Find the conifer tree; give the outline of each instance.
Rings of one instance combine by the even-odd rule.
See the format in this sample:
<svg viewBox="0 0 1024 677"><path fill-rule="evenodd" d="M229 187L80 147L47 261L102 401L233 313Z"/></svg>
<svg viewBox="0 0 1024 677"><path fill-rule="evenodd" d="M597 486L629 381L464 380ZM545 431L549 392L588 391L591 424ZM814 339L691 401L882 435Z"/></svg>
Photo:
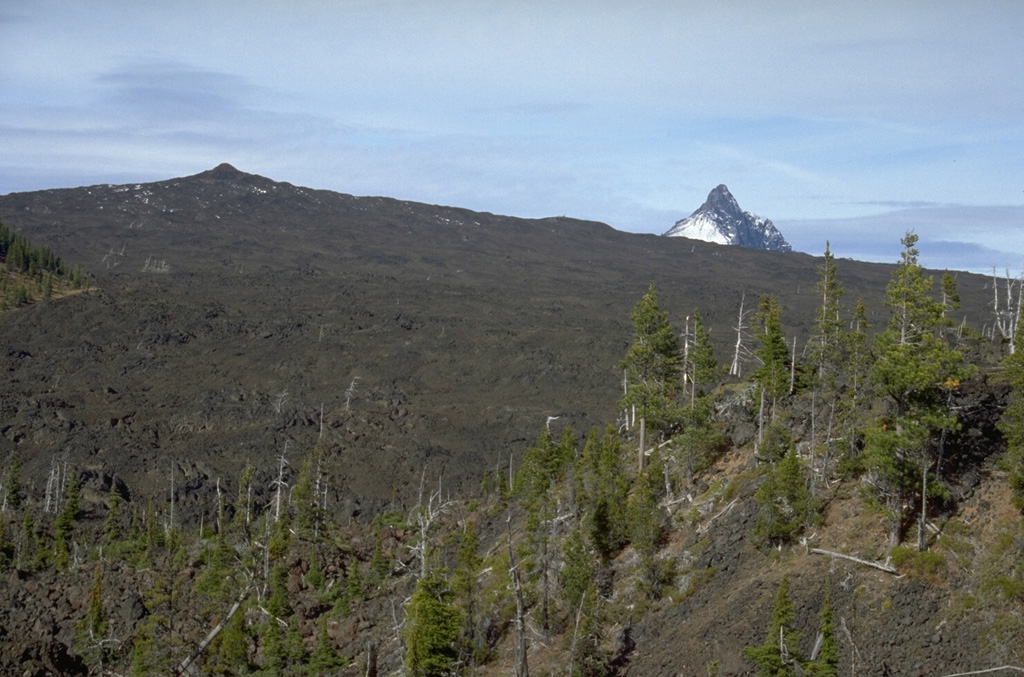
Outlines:
<svg viewBox="0 0 1024 677"><path fill-rule="evenodd" d="M658 302L658 293L652 281L647 291L631 312L630 317L634 327L633 341L620 365L625 372L626 391L619 403L620 409L636 412L640 427L639 454L639 468L643 468L647 433L665 431L673 425L679 415L674 400L680 386L680 360L678 336L669 322L667 313L660 310Z"/></svg>
<svg viewBox="0 0 1024 677"><path fill-rule="evenodd" d="M3 485L2 510L16 510L20 509L22 501L22 490L20 478L20 462L16 459L12 461Z"/></svg>
<svg viewBox="0 0 1024 677"><path fill-rule="evenodd" d="M847 378L851 389L850 409L855 411L860 402L867 387L871 363L871 351L867 341L868 331L871 327L867 319L867 309L863 297L859 297L852 313L851 327L845 338L846 366Z"/></svg>
<svg viewBox="0 0 1024 677"><path fill-rule="evenodd" d="M479 544L476 534L476 529L472 522L467 522L462 534L456 556L456 567L452 580L452 590L455 602L462 616L461 647L460 653L464 655L463 662L473 665L478 654L484 647L485 639L477 635L477 622L480 616L479 601L479 587L477 580L483 560L478 553Z"/></svg>
<svg viewBox="0 0 1024 677"><path fill-rule="evenodd" d="M759 404L758 411L758 448L764 440L765 408L767 403L771 420L775 420L777 399L786 393L789 380L790 366L790 357L781 326L781 306L774 295L766 295L759 300L758 310L754 317L755 334L759 342L759 346L753 353L759 364L753 375L754 380L758 387Z"/></svg>
<svg viewBox="0 0 1024 677"><path fill-rule="evenodd" d="M704 468L721 445L722 437L713 427L713 396L706 390L718 379L722 372L715 357L710 332L705 325L699 310L695 309L692 317L693 323L692 343L688 343L686 353L687 377L690 383L688 407L681 413L682 430L674 436L672 451L682 454L682 462L688 484L692 483L693 473ZM671 460L679 461L675 454Z"/></svg>
<svg viewBox="0 0 1024 677"><path fill-rule="evenodd" d="M793 605L788 596L789 586L788 576L783 576L776 594L774 606L768 634L763 644L756 647L744 647L743 652L744 656L756 664L758 677L789 677L797 674L798 662L797 648L800 635L793 627L795 617Z"/></svg>
<svg viewBox="0 0 1024 677"><path fill-rule="evenodd" d="M15 562L16 550L15 545L8 537L6 532L7 528L6 524L6 520L0 519L0 571L6 570L11 564Z"/></svg>
<svg viewBox="0 0 1024 677"><path fill-rule="evenodd" d="M660 598L669 573L665 568L670 562L659 562L656 556L663 534L661 510L658 505L663 486L661 479L663 471L659 454L655 453L650 465L638 479L628 505L628 512L630 531L630 541L639 556L639 569L638 586L643 593L652 600Z"/></svg>
<svg viewBox="0 0 1024 677"><path fill-rule="evenodd" d="M234 614L218 635L215 641L209 668L210 674L227 675L244 674L249 672L249 653L248 649L249 635L244 613L239 612Z"/></svg>
<svg viewBox="0 0 1024 677"><path fill-rule="evenodd" d="M566 542L563 566L559 574L559 582L567 609L571 613L577 609L588 590L593 594L592 589L594 581L594 567L586 548L581 529L576 528L571 532Z"/></svg>
<svg viewBox="0 0 1024 677"><path fill-rule="evenodd" d="M309 658L308 669L310 675L319 675L332 674L336 670L346 665L344 658L338 654L327 631L327 615L321 615L319 620L318 641Z"/></svg>
<svg viewBox="0 0 1024 677"><path fill-rule="evenodd" d="M714 347L709 330L704 323L699 309L695 309L693 315L693 340L688 346L686 361L686 376L690 383L689 404L691 409L695 409L697 398L705 395L705 388L714 383L721 371L714 353Z"/></svg>
<svg viewBox="0 0 1024 677"><path fill-rule="evenodd" d="M806 667L806 673L812 677L834 677L838 674L839 658L839 651L835 635L834 613L831 598L831 591L827 588L824 602L821 614L820 639L817 643L817 653Z"/></svg>
<svg viewBox="0 0 1024 677"><path fill-rule="evenodd" d="M755 528L755 534L765 544L772 545L791 542L816 513L807 485L802 464L791 446L755 494L755 499L759 506L759 515Z"/></svg>
<svg viewBox="0 0 1024 677"><path fill-rule="evenodd" d="M1011 388L1008 398L1007 407L999 424L999 428L1003 435L1007 445L1007 452L1003 464L1009 473L1009 482L1015 506L1024 513L1024 321L1017 325L1015 343L1017 349L1005 357L1003 362L1006 370L1006 376Z"/></svg>
<svg viewBox="0 0 1024 677"><path fill-rule="evenodd" d="M413 677L437 677L450 674L452 662L457 658L456 643L461 628L461 615L457 607L453 604L451 592L446 581L436 573L429 573L427 577L419 579L408 606L408 615L405 627L405 640L406 646L405 665Z"/></svg>
<svg viewBox="0 0 1024 677"><path fill-rule="evenodd" d="M553 569L556 559L557 540L553 532L559 497L556 490L574 456L575 442L573 434L569 427L564 428L561 441L556 444L549 430L546 426L536 444L528 450L516 479L516 490L520 495L527 511L526 528L526 543L529 553L524 563L530 572L530 576L540 588L540 615L541 627L546 631L550 626L550 598L554 580Z"/></svg>
<svg viewBox="0 0 1024 677"><path fill-rule="evenodd" d="M886 302L891 314L888 326L875 340L875 361L871 374L878 392L887 397L892 408L891 414L865 432L865 461L884 500L889 524L890 545L895 546L901 538L906 504L917 492L921 507L918 547L924 548L924 525L928 494L927 483L933 464L933 436L937 431L954 429L958 423L945 406L945 395L971 373L957 349L948 346L941 332L950 323L943 315L943 304L931 297L932 280L918 264L917 236L909 231L901 241L904 249L887 287Z"/></svg>
<svg viewBox="0 0 1024 677"><path fill-rule="evenodd" d="M54 561L60 571L66 570L69 563L70 553L70 540L73 526L78 517L80 507L79 500L79 488L77 478L77 473L73 471L68 482L64 504L54 521Z"/></svg>
<svg viewBox="0 0 1024 677"><path fill-rule="evenodd" d="M629 487L623 467L620 438L610 426L601 434L592 429L583 448L578 470L575 476L577 504L582 512L582 522L588 542L604 563L610 562L628 540L626 513L625 509Z"/></svg>

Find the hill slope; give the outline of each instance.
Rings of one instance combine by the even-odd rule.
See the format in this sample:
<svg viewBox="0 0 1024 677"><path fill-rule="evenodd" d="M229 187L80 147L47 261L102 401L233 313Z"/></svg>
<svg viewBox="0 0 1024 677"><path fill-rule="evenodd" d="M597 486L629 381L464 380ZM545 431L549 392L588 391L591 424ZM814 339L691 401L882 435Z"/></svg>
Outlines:
<svg viewBox="0 0 1024 677"><path fill-rule="evenodd" d="M178 623L164 648L178 661L231 607L231 596L208 599L209 574L261 577L251 553L271 552L264 532L232 531L231 573L215 568L220 504L246 497L267 516L276 495L281 456L288 487L299 486L299 467L321 448L331 537L320 543L297 527L281 564L291 606L289 621L311 652L321 623L352 666L346 674L363 674L370 643L378 644L381 673L400 670L403 638L396 615L413 590L418 511L429 495L476 495L488 470L516 468L551 416L555 432L568 425L580 433L615 421L622 374L618 364L631 340L630 310L653 279L676 327L698 306L711 328L721 362L729 362L740 303L749 311L759 294L778 294L787 334L802 352L818 305L816 258L615 232L605 225L562 218L525 220L380 198L360 198L282 184L222 166L195 176L150 184L92 187L0 196L0 220L94 273L96 290L4 313L0 327L0 369L8 377L0 396L0 455L19 461L28 504L40 507L53 471L70 464L82 482L83 533L100 534L118 495L132 508L122 521L139 549L155 519L182 531L184 543L152 543L130 557L97 553L81 538L81 551L102 561L113 632L141 643L139 629L163 607L149 593L167 584L192 624ZM750 542L756 490L763 478L749 441L753 427L749 406L722 417L734 444L662 514L665 535L656 557L677 567L665 596L650 602L637 592L638 549L626 546L608 565L600 645L631 675L751 673L739 650L763 641L779 581L789 574L805 653L811 644L827 584L847 634L842 674L942 674L942 668L993 667L992 656L1013 660L1014 611L999 602L1000 571L1010 571L995 545L1020 541L995 459L1000 445L991 425L1006 389L982 380L966 388L962 410L976 412L951 444L965 451L934 541L945 565L938 574L904 565L904 578L809 552L814 546L874 561L884 554L881 520L867 509L856 482L829 484L824 526L803 544L767 552ZM77 633L87 605L91 564L73 561L68 574L30 565L13 571L2 598L0 668L72 673L84 670ZM513 515L514 540L523 546L523 508L493 488L478 501L453 500L436 522L438 562L456 568L455 545L469 522L480 532L480 582L491 595L479 631L492 645L479 674L508 674L514 656L504 553L506 511ZM529 600L531 666L563 669L572 635L566 609L557 627L539 634L537 598ZM885 322L880 304L890 268L840 260L838 273L850 299L865 295L876 326ZM244 613L254 662L267 664L267 598L266 586ZM985 324L991 293L984 278L962 274L958 285L969 324ZM341 599L310 582L317 561L331 589L354 588ZM806 431L808 412L794 408L790 422L797 438ZM251 498L239 489L245 463L255 467ZM991 365L1001 346L977 343ZM569 519L551 523L559 538L568 537Z"/></svg>
<svg viewBox="0 0 1024 677"><path fill-rule="evenodd" d="M44 469L54 449L68 449L75 462L97 464L136 483L173 463L209 491L218 475L227 479L245 456L264 466L290 443L307 449L322 432L339 457L337 500L375 510L395 498L407 501L424 466L456 486L474 486L481 470L506 461L554 414L581 431L614 417L618 367L629 337L628 311L652 279L662 291L662 305L679 322L699 306L724 359L742 298L750 309L757 294L778 293L788 331L805 341L814 311L815 260L803 255L760 252L618 232L604 225L567 219L525 220L380 198L360 198L279 183L223 165L198 175L156 183L46 191L0 196L0 220L94 273L100 292L9 314L0 330L9 381L1 402L7 423L0 443ZM841 280L876 309L886 281L887 267L843 261ZM985 279L964 274L959 282L967 315L980 325L989 299ZM380 482L377 467L393 469L388 482Z"/></svg>

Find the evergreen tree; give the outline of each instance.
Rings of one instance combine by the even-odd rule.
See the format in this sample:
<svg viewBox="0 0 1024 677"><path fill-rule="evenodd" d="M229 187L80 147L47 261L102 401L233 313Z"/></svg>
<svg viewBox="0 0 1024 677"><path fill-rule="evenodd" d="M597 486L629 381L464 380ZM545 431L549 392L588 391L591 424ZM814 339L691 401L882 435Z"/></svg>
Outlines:
<svg viewBox="0 0 1024 677"><path fill-rule="evenodd" d="M577 504L582 512L582 521L588 542L604 563L608 563L628 541L626 511L629 486L623 467L620 441L613 428L608 427L602 435L595 430L591 430L582 452L578 470L575 476Z"/></svg>
<svg viewBox="0 0 1024 677"><path fill-rule="evenodd" d="M769 401L771 417L774 421L777 399L787 393L790 377L790 356L781 325L781 305L774 295L762 296L759 302L758 311L754 317L755 332L760 346L753 352L759 363L753 375L754 381L758 384L761 401L761 412L759 416L763 425L764 403Z"/></svg>
<svg viewBox="0 0 1024 677"><path fill-rule="evenodd" d="M283 674L287 660L280 624L274 619L267 619L260 634L261 642L261 665L265 674L273 676Z"/></svg>
<svg viewBox="0 0 1024 677"><path fill-rule="evenodd" d="M104 674L104 666L109 660L109 650L103 641L107 632L108 624L103 608L102 569L97 563L94 574L94 582L90 591L86 614L78 626L78 634L76 643L91 665L96 666L98 674Z"/></svg>
<svg viewBox="0 0 1024 677"><path fill-rule="evenodd" d="M338 654L327 631L327 617L323 614L320 618L317 644L309 658L308 667L308 675L323 675L332 674L338 669L344 667L347 663L343 657Z"/></svg>
<svg viewBox="0 0 1024 677"><path fill-rule="evenodd" d="M672 563L667 560L663 562L658 560L656 555L663 536L662 515L658 503L663 491L661 459L657 453L652 456L652 463L638 479L628 505L628 512L630 531L630 541L639 558L639 568L638 587L650 599L660 599L664 587L669 581L671 572L667 567Z"/></svg>
<svg viewBox="0 0 1024 677"><path fill-rule="evenodd" d="M15 459L11 463L6 479L3 485L3 493L2 504L4 510L16 510L20 509L22 501L22 490L20 478L20 465L19 461Z"/></svg>
<svg viewBox="0 0 1024 677"><path fill-rule="evenodd" d="M306 652L304 643L299 628L299 624L297 619L293 619L286 629L284 635L284 653L287 665L290 669L286 671L286 674L293 674L300 673L302 668L306 663Z"/></svg>
<svg viewBox="0 0 1024 677"><path fill-rule="evenodd" d="M759 515L755 528L755 534L762 543L769 545L791 542L816 513L812 499L808 490L803 468L794 450L791 446L755 494L755 499L759 507Z"/></svg>
<svg viewBox="0 0 1024 677"><path fill-rule="evenodd" d="M821 614L820 638L820 647L817 654L806 667L806 673L812 677L834 677L838 676L839 656L839 650L835 635L835 622L830 589L826 589L826 595Z"/></svg>
<svg viewBox="0 0 1024 677"><path fill-rule="evenodd" d="M943 311L943 317L948 320L952 320L951 316L954 311L959 309L961 305L961 301L957 287L956 278L947 270L945 270L941 279L941 286L942 296L941 303Z"/></svg>
<svg viewBox="0 0 1024 677"><path fill-rule="evenodd" d="M859 297L852 313L851 329L846 335L845 343L847 379L851 389L850 409L855 410L862 399L868 383L872 356L867 340L868 332L871 326L867 319L867 309L862 297Z"/></svg>
<svg viewBox="0 0 1024 677"><path fill-rule="evenodd" d="M620 365L625 372L626 393L619 403L620 410L635 411L641 427L639 455L639 467L643 468L647 429L652 433L668 430L677 421L678 413L674 400L680 385L680 361L678 336L669 322L667 313L660 310L658 303L658 294L652 281L647 291L631 312L630 317L634 327L633 341Z"/></svg>
<svg viewBox="0 0 1024 677"><path fill-rule="evenodd" d="M108 515L103 528L104 540L107 545L113 545L117 543L121 540L122 536L120 520L121 516L120 508L121 502L121 498L113 486L111 486L108 502Z"/></svg>
<svg viewBox="0 0 1024 677"><path fill-rule="evenodd" d="M520 495L527 511L526 526L526 545L529 553L523 562L531 580L536 582L540 589L540 616L541 626L546 632L550 627L550 598L553 581L553 570L556 559L557 540L553 532L559 498L557 488L563 480L570 461L574 458L575 440L569 426L564 429L560 442L556 444L549 430L546 426L535 445L528 450L522 466L516 476L516 490Z"/></svg>
<svg viewBox="0 0 1024 677"><path fill-rule="evenodd" d="M999 424L999 428L1003 435L1007 445L1007 452L1003 464L1009 473L1009 481L1015 506L1024 513L1024 322L1018 322L1014 344L1017 348L1003 359L1007 379L1011 388L1008 398L1007 407Z"/></svg>
<svg viewBox="0 0 1024 677"><path fill-rule="evenodd" d="M478 555L479 544L473 522L467 522L462 534L456 556L456 567L452 580L452 590L455 604L459 608L462 619L461 644L460 654L463 655L463 662L470 665L474 664L478 655L486 649L486 638L478 636L477 623L480 615L479 600L480 591L477 579L484 560Z"/></svg>
<svg viewBox="0 0 1024 677"><path fill-rule="evenodd" d="M216 639L208 669L211 674L225 675L244 674L249 672L249 634L244 611L240 609L231 618Z"/></svg>
<svg viewBox="0 0 1024 677"><path fill-rule="evenodd" d="M815 379L818 385L828 392L836 388L836 380L842 364L843 330L844 324L841 317L842 308L841 301L844 291L837 279L838 267L830 250L830 243L827 242L823 263L818 267L819 280L816 286L816 290L822 299L816 315L814 333L812 340L812 357L815 369Z"/></svg>
<svg viewBox="0 0 1024 677"><path fill-rule="evenodd" d="M406 647L405 664L413 677L432 677L450 674L452 662L458 657L455 649L461 626L461 613L453 603L451 592L446 581L436 573L431 573L418 581L408 606L408 615L405 627L405 639Z"/></svg>
<svg viewBox="0 0 1024 677"><path fill-rule="evenodd" d="M66 570L69 563L70 553L70 540L73 526L78 517L80 508L79 497L79 489L76 472L72 470L68 483L63 507L55 519L54 526L54 562L61 571Z"/></svg>
<svg viewBox="0 0 1024 677"><path fill-rule="evenodd" d="M237 526L247 534L251 520L251 493L253 477L255 472L255 468L251 463L247 462L240 475L238 496L235 501L232 523Z"/></svg>
<svg viewBox="0 0 1024 677"><path fill-rule="evenodd" d="M875 340L876 359L871 374L878 392L888 398L892 412L865 433L865 461L883 497L889 522L890 544L895 546L901 538L906 504L918 492L922 509L921 522L922 528L928 493L927 484L933 463L933 436L937 431L954 429L958 423L945 406L948 393L970 374L970 368L963 363L962 355L943 340L941 332L950 323L943 315L943 305L931 297L932 278L926 275L918 263L917 236L908 232L901 241L904 249L887 287L886 302L891 314L888 326ZM919 547L924 548L923 527L920 531Z"/></svg>
<svg viewBox="0 0 1024 677"><path fill-rule="evenodd" d="M0 519L0 571L5 570L15 562L16 551L15 544L7 537L6 530L6 520Z"/></svg>
<svg viewBox="0 0 1024 677"><path fill-rule="evenodd" d="M716 381L720 374L719 366L714 354L714 347L709 330L704 323L699 309L695 309L693 315L693 325L692 342L688 342L685 361L686 377L690 383L689 404L691 409L695 409L697 398L705 395L705 389Z"/></svg>
<svg viewBox="0 0 1024 677"><path fill-rule="evenodd" d="M569 535L566 545L563 566L559 574L559 581L567 609L571 615L576 610L587 593L593 594L594 574L594 566L590 556L587 552L581 529L574 529Z"/></svg>
<svg viewBox="0 0 1024 677"><path fill-rule="evenodd" d="M794 617L794 608L788 596L789 584L788 576L783 576L777 592L768 634L763 644L756 647L744 647L743 652L744 656L756 664L758 677L789 677L797 674L798 662L797 648L800 636L799 632L793 629Z"/></svg>

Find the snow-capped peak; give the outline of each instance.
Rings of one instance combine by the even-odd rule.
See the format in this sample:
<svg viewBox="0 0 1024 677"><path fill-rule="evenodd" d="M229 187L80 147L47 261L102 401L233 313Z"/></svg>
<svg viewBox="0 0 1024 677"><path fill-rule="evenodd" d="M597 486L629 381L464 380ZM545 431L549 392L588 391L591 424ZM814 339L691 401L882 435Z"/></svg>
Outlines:
<svg viewBox="0 0 1024 677"><path fill-rule="evenodd" d="M742 210L725 185L718 186L710 192L705 203L688 217L677 222L663 235L701 240L718 244L735 245L750 248L787 252L793 249L771 221Z"/></svg>

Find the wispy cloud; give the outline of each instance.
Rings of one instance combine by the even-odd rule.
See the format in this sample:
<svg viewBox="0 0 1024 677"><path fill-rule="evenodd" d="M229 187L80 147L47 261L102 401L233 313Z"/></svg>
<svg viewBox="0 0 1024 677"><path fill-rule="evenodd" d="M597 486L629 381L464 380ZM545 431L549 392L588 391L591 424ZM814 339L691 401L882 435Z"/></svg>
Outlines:
<svg viewBox="0 0 1024 677"><path fill-rule="evenodd" d="M894 262L899 258L900 239L908 230L918 233L921 263L929 268L959 270L983 273L992 271L993 266L1001 272L1008 269L1019 273L1024 267L1024 249L1019 245L1024 239L1024 206L954 206L908 208L858 218L778 221L777 225L796 250L814 254L822 254L826 241L831 242L832 251L839 257L878 262Z"/></svg>

